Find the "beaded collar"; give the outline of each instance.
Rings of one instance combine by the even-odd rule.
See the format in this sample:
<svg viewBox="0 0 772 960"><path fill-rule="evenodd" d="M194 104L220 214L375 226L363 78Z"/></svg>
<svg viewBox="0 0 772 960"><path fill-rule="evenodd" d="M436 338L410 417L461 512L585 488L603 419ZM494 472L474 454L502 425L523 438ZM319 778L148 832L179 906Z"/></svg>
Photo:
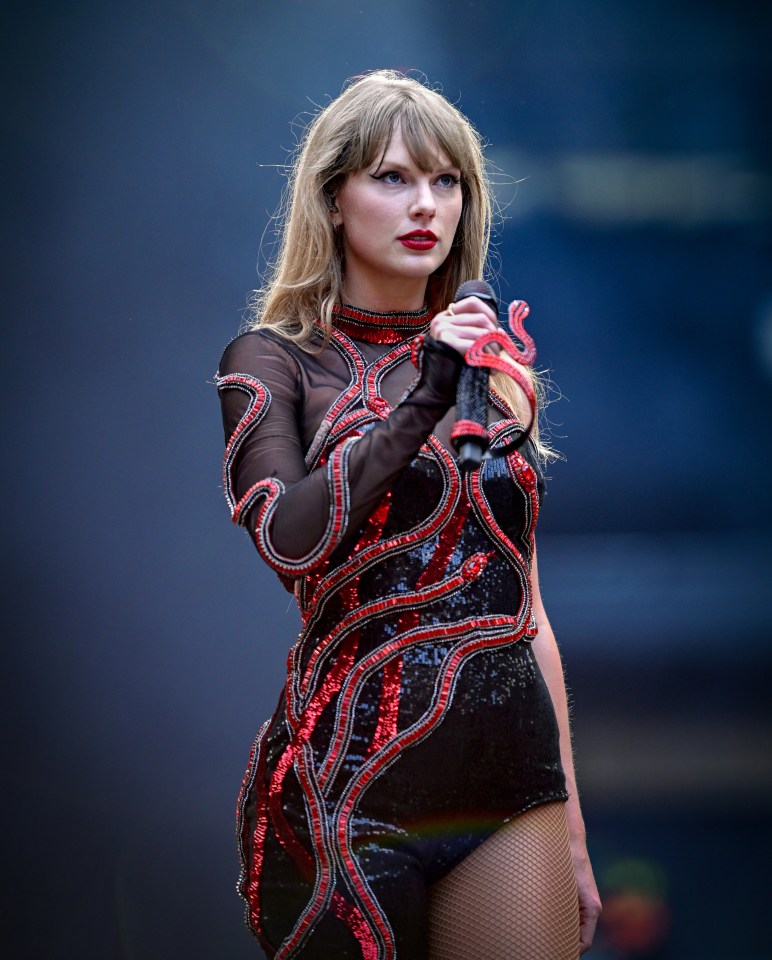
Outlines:
<svg viewBox="0 0 772 960"><path fill-rule="evenodd" d="M417 311L396 311L384 313L378 313L344 305L336 305L333 309L333 319L334 327L353 339L372 343L389 344L405 342L428 330L431 314L427 307Z"/></svg>

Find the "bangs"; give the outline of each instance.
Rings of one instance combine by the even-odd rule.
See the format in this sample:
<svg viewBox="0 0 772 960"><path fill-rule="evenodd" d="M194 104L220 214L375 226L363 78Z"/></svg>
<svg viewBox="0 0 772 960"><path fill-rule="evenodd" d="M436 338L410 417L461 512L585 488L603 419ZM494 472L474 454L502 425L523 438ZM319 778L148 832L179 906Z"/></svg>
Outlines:
<svg viewBox="0 0 772 960"><path fill-rule="evenodd" d="M418 101L411 96L400 95L396 98L381 98L369 117L360 119L359 135L354 142L348 143L346 173L355 172L369 166L384 155L391 141L395 128L399 126L410 157L420 170L427 173L435 167L439 154L445 154L452 165L459 168L463 176L475 170L475 156L479 148L473 141L474 133L455 115L454 109L437 95L427 91L432 99L436 98L440 103L427 103Z"/></svg>
<svg viewBox="0 0 772 960"><path fill-rule="evenodd" d="M407 149L412 159L421 171L428 172L435 166L439 154L445 154L452 165L459 168L462 173L468 173L473 164L468 131L452 117L443 116L437 111L429 112L421 109L420 105L412 101L407 101L403 110L397 119L401 127L402 135Z"/></svg>

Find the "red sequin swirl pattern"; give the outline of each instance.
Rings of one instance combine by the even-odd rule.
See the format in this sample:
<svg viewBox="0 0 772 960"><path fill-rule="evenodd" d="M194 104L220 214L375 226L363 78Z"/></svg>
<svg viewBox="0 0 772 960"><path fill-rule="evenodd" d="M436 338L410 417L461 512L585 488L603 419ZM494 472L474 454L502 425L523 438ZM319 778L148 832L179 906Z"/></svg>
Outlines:
<svg viewBox="0 0 772 960"><path fill-rule="evenodd" d="M249 925L270 957L289 960L332 930L364 960L397 960L398 933L383 900L383 877L373 869L372 850L380 844L389 851L427 822L435 832L459 807L470 822L498 822L541 799L558 775L554 769L529 769L533 720L517 713L524 673L522 647L534 633L529 575L540 493L538 467L529 445L462 475L449 445L452 410L355 529L351 529L351 451L414 390L428 316L422 312L379 327L368 313L343 307L335 313L339 324L321 357L295 350L285 367L312 376L325 358L338 363L340 386L309 435L304 453L307 471L323 471L330 508L323 535L303 557L289 558L273 542L272 517L286 491L280 477L265 477L237 496L234 475L245 439L260 429L272 401L272 387L251 374L218 377L220 391L241 390L250 400L227 442L222 483L236 523L249 516L258 550L277 573L294 581L303 627L288 656L286 683L274 717L263 725L254 746L238 802L238 832L242 858L241 892ZM491 446L502 448L523 429L491 395ZM291 889L278 876L292 878L292 910L274 891ZM468 773L481 761L479 784ZM520 727L531 740L517 744Z"/></svg>

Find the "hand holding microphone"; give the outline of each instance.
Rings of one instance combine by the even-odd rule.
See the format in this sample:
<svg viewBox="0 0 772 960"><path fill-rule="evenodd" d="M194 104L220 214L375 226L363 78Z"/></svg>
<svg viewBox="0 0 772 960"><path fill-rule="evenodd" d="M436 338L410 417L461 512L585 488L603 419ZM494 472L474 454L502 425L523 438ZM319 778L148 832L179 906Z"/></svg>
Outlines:
<svg viewBox="0 0 772 960"><path fill-rule="evenodd" d="M496 296L489 284L478 279L461 284L448 310L434 318L431 327L432 336L457 350L466 360L460 375L457 390L457 421L450 435L462 469L471 470L479 466L489 444L487 419L489 368L503 371L518 384L528 400L532 416L524 430L513 440L497 448L496 456L503 456L523 444L531 431L536 413L536 402L530 378L518 369L519 365L533 365L536 353L532 338L524 331L523 322L530 309L524 301L513 301L509 311L510 327L523 346L516 345L497 324L498 303Z"/></svg>
<svg viewBox="0 0 772 960"><path fill-rule="evenodd" d="M457 420L451 434L451 438L458 455L460 466L465 470L471 470L479 466L488 447L488 394L489 372L485 367L473 367L465 363L461 371L457 388ZM498 313L498 303L494 292L489 284L481 280L471 280L461 284L455 296L457 301L474 296L492 310L494 317L493 331L499 327L494 318Z"/></svg>
<svg viewBox="0 0 772 960"><path fill-rule="evenodd" d="M480 281L468 281L459 287L453 302L443 311L435 316L430 327L430 333L433 338L452 348L463 356L481 335L498 330L496 297L489 285Z"/></svg>

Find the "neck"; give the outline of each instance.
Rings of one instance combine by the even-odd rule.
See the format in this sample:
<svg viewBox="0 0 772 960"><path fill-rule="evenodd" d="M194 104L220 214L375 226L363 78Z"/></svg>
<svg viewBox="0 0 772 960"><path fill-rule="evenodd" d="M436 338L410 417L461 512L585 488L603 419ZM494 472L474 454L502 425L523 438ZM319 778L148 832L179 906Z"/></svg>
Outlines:
<svg viewBox="0 0 772 960"><path fill-rule="evenodd" d="M380 276L378 283L370 283L365 277L350 278L346 277L343 284L343 303L354 304L363 309L377 313L412 312L422 310L425 303L427 281L426 277L408 278L396 278L386 283Z"/></svg>
<svg viewBox="0 0 772 960"><path fill-rule="evenodd" d="M353 339L382 344L395 344L403 342L427 331L431 318L429 311L425 308L415 311L371 311L348 305L338 305L333 308L333 327Z"/></svg>

